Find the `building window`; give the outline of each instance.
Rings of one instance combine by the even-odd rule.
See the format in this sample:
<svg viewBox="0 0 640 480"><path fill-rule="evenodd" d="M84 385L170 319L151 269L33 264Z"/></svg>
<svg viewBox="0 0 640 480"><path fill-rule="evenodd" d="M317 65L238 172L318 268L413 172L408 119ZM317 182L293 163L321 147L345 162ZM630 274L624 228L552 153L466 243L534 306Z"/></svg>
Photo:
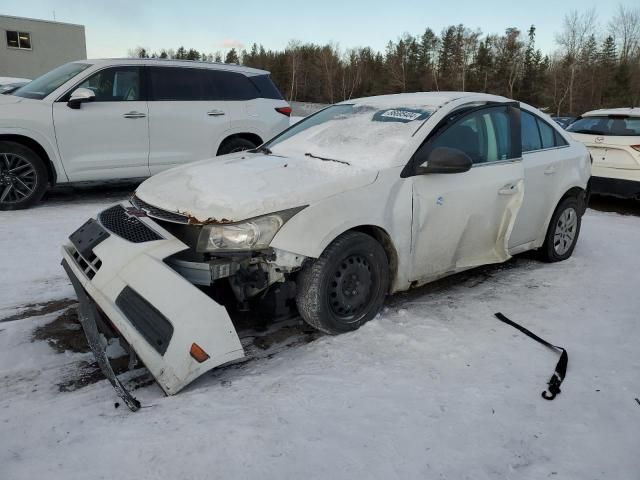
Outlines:
<svg viewBox="0 0 640 480"><path fill-rule="evenodd" d="M7 43L8 47L14 48L25 49L31 49L31 40L30 33L26 32L10 31L6 31L6 35Z"/></svg>

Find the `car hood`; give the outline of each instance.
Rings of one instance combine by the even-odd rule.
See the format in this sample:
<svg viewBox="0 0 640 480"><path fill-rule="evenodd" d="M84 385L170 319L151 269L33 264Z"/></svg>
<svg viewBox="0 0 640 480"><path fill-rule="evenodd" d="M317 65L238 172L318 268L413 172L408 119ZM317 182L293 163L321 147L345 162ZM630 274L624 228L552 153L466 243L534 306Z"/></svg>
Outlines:
<svg viewBox="0 0 640 480"><path fill-rule="evenodd" d="M21 101L23 98L8 94L9 95L1 94L0 95L0 105L4 105L17 103Z"/></svg>
<svg viewBox="0 0 640 480"><path fill-rule="evenodd" d="M146 203L165 210L187 215L192 223L223 223L239 221L265 214L310 204L342 192L367 185L375 181L378 171L358 169L349 165L306 157L287 157L243 152L197 162L165 171L147 180L138 187L136 195Z"/></svg>

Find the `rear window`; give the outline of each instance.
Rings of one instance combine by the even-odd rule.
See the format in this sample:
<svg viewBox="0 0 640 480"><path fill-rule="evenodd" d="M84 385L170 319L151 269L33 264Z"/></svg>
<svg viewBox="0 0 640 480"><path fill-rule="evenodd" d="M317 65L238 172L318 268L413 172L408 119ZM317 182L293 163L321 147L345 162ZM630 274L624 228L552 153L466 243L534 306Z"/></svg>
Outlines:
<svg viewBox="0 0 640 480"><path fill-rule="evenodd" d="M274 84L269 75L259 75L248 77L248 79L256 86L260 93L261 98L282 100L283 98L280 92Z"/></svg>
<svg viewBox="0 0 640 480"><path fill-rule="evenodd" d="M208 88L210 93L208 97L213 100L250 100L261 96L257 86L253 83L244 75L239 73L219 70L204 70L207 80Z"/></svg>
<svg viewBox="0 0 640 480"><path fill-rule="evenodd" d="M277 90L266 75L262 76L262 80L255 82L241 73L219 70L198 68L150 67L149 71L151 87L151 99L158 101L244 101L259 98L282 98Z"/></svg>
<svg viewBox="0 0 640 480"><path fill-rule="evenodd" d="M640 136L640 117L634 117L610 115L608 116L592 116L581 118L569 126L567 130L574 133L579 133L606 136Z"/></svg>

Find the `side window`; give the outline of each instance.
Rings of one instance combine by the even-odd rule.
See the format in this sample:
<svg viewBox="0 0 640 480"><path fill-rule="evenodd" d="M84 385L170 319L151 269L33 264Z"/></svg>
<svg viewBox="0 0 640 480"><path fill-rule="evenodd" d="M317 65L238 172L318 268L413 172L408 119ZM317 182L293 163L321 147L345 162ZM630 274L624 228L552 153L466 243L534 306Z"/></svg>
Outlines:
<svg viewBox="0 0 640 480"><path fill-rule="evenodd" d="M538 118L538 125L540 130L540 134L542 139L542 147L546 149L547 148L552 148L559 145L556 144L554 133L554 129L550 126Z"/></svg>
<svg viewBox="0 0 640 480"><path fill-rule="evenodd" d="M521 112L521 128L522 150L524 152L528 152L542 149L542 144L538 127L538 123L534 116L523 110Z"/></svg>
<svg viewBox="0 0 640 480"><path fill-rule="evenodd" d="M207 79L207 91L209 92L206 99L215 100L250 100L261 96L256 86L244 75L239 73L219 70L205 70L205 75Z"/></svg>
<svg viewBox="0 0 640 480"><path fill-rule="evenodd" d="M150 67L149 74L151 89L151 100L160 101L196 101L204 99L204 91L202 69L192 68L156 67Z"/></svg>
<svg viewBox="0 0 640 480"><path fill-rule="evenodd" d="M474 164L481 164L507 160L511 158L511 130L509 117L506 108L497 108L487 109L471 113L458 120L430 142L430 148L445 147L462 150L471 158Z"/></svg>
<svg viewBox="0 0 640 480"><path fill-rule="evenodd" d="M115 67L102 70L90 77L76 88L87 88L95 92L95 102L108 102L137 101L143 99L142 91L141 72L139 67Z"/></svg>

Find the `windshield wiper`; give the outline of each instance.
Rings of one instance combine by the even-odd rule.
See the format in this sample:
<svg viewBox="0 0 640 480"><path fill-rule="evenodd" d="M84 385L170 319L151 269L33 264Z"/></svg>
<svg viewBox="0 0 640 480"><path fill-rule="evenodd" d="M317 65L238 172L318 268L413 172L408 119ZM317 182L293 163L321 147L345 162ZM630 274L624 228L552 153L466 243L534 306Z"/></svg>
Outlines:
<svg viewBox="0 0 640 480"><path fill-rule="evenodd" d="M252 153L264 153L267 155L271 155L272 153L271 149L264 145L262 145L252 150L249 151Z"/></svg>
<svg viewBox="0 0 640 480"><path fill-rule="evenodd" d="M317 156L308 152L304 155L313 158L319 159L323 161L328 161L335 162L347 165L350 165L350 163L345 161L334 159Z"/></svg>
<svg viewBox="0 0 640 480"><path fill-rule="evenodd" d="M583 129L579 129L577 130L569 130L570 132L575 133L585 134L598 135L605 135L605 132L598 131L592 130Z"/></svg>

